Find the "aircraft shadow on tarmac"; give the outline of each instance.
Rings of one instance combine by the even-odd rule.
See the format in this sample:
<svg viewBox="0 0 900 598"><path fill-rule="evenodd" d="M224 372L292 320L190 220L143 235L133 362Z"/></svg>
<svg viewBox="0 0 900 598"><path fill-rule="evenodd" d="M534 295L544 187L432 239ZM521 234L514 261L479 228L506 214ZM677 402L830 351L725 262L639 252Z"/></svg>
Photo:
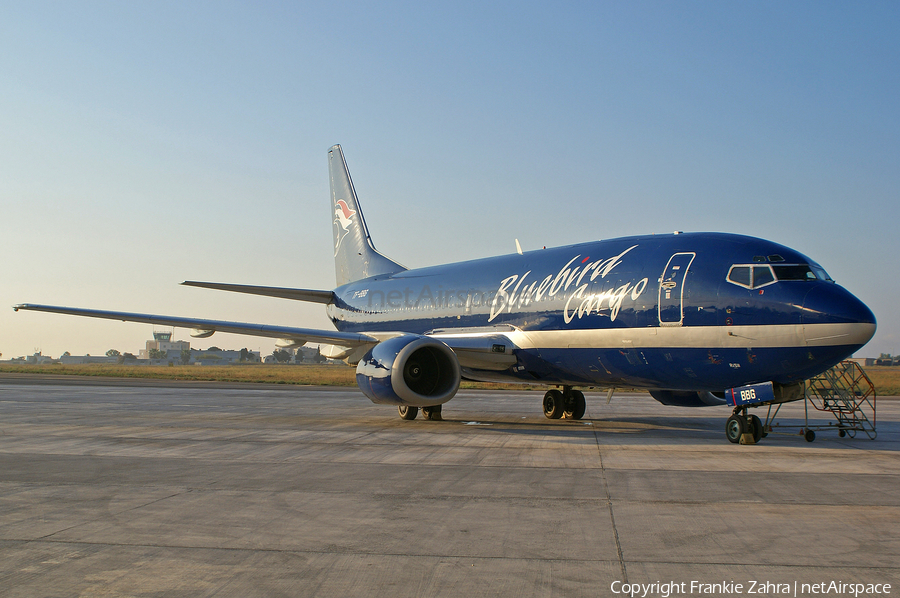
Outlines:
<svg viewBox="0 0 900 598"><path fill-rule="evenodd" d="M534 423L534 421L512 422L507 420L484 418L473 420L450 418L445 417L444 422L482 428L487 431L534 436L585 438L600 434L610 433L620 435L652 434L657 433L662 438L674 435L687 436L699 432L708 437L712 433L720 433L724 421L710 419L699 420L693 419L667 418L663 423L660 418L650 417L617 417L592 419L551 421Z"/></svg>
<svg viewBox="0 0 900 598"><path fill-rule="evenodd" d="M516 423L498 419L485 419L473 420L445 418L445 422L479 427L488 432L519 435L592 440L608 438L618 444L681 444L689 443L730 445L725 437L724 428L725 417L695 418L669 417L637 417L614 417L566 421L528 422ZM813 444L807 443L799 431L803 419L786 418L778 421L781 425L792 427L771 432L759 443L780 446L809 446L819 449L830 449L885 450L895 452L900 450L900 443L887 441L896 439L896 432L890 422L885 422L880 425L876 439L871 440L861 432L854 438L839 438L837 428L821 430ZM829 422L824 419L810 419L810 426L827 426Z"/></svg>

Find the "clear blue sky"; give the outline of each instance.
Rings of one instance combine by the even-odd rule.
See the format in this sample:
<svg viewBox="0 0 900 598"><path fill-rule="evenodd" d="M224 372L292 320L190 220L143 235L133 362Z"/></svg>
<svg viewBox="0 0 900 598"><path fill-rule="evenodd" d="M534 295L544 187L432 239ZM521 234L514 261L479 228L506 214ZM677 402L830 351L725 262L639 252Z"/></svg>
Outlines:
<svg viewBox="0 0 900 598"><path fill-rule="evenodd" d="M321 306L176 286L185 279L330 289L334 283L326 153L331 144L342 143L376 246L410 268L510 252L517 237L526 249L641 233L714 230L745 233L778 241L808 254L875 311L880 329L861 354L900 353L900 265L900 117L900 3L724 2L427 3L25 2L4 6L0 35L0 306L29 302L330 328ZM110 348L137 353L153 330L149 326L14 311L0 308L0 350L4 359L43 350L44 354L101 354ZM219 335L192 345L273 350L270 340Z"/></svg>

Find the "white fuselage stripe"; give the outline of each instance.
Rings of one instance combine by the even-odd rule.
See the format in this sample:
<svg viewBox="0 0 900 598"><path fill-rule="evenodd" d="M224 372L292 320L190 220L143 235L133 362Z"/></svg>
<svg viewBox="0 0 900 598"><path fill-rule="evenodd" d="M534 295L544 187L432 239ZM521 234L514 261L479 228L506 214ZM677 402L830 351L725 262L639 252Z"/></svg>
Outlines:
<svg viewBox="0 0 900 598"><path fill-rule="evenodd" d="M534 331L516 331L502 333L517 347L524 349L561 349L576 348L599 349L645 348L776 348L836 346L863 344L869 340L874 333L875 324L853 323L835 323L833 324L730 326L694 326Z"/></svg>

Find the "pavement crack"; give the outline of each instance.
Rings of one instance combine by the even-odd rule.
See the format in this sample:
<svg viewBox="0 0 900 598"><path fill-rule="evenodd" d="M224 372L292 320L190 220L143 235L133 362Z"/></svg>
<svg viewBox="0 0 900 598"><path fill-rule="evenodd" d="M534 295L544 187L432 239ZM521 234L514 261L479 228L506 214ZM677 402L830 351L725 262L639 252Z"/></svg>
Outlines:
<svg viewBox="0 0 900 598"><path fill-rule="evenodd" d="M98 520L92 520L88 521L83 521L61 529L56 530L46 535L33 538L31 541L57 541L51 539L57 535L95 522ZM178 492L173 494L155 499L142 504L133 506L113 513L113 515L118 515L146 507L159 502L169 499L184 493Z"/></svg>
<svg viewBox="0 0 900 598"><path fill-rule="evenodd" d="M609 514L615 543L618 559L622 574L622 579L623 583L628 584L627 569L616 523L614 512L605 466L603 462L603 458L599 436L599 428L593 427L594 436L597 448L600 465L601 479L605 496L605 500Z"/></svg>

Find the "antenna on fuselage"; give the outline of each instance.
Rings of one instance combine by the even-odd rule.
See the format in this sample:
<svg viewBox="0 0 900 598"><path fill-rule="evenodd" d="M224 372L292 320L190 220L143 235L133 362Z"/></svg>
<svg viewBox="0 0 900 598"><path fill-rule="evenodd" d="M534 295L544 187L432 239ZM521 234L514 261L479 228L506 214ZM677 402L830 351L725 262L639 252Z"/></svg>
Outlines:
<svg viewBox="0 0 900 598"><path fill-rule="evenodd" d="M520 245L519 241L516 237L515 241L517 253L521 255L523 254L523 252Z"/></svg>

